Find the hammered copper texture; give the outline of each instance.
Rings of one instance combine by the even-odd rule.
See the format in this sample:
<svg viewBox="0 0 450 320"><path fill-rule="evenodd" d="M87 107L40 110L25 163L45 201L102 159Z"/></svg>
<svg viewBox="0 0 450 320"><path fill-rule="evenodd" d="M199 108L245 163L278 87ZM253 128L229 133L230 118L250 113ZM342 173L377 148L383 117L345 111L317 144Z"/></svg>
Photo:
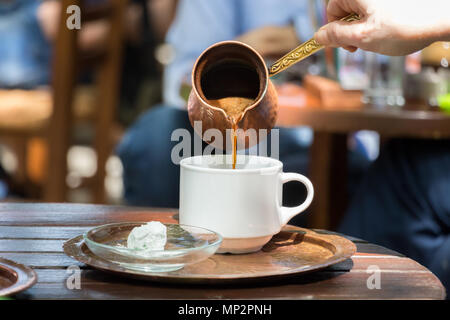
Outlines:
<svg viewBox="0 0 450 320"><path fill-rule="evenodd" d="M223 55L223 50L228 50L231 55L235 55L246 61L253 66L259 77L259 93L255 104L247 108L242 119L238 123L238 129L243 129L243 132L238 130L238 136L237 149L249 148L260 141L259 129L265 129L269 130L274 127L277 119L278 109L278 104L277 93L274 86L268 77L268 71L261 56L253 49L247 45L236 41L224 41L213 45L205 50L198 58L193 69L192 80L193 87L188 100L187 108L190 121L195 130L194 122L199 120L202 124L201 131L197 130L196 131L202 138L206 130L213 129L217 129L222 133L222 137L227 137L221 142L223 143L206 141L215 147L225 150L227 146L231 148L231 142L226 146L226 140L231 138L225 129L232 129L232 123L226 116L225 112L221 109L210 105L206 102L201 85L201 78L202 72L206 65L213 62ZM257 141L250 141L244 132L249 129L256 129L257 137Z"/></svg>

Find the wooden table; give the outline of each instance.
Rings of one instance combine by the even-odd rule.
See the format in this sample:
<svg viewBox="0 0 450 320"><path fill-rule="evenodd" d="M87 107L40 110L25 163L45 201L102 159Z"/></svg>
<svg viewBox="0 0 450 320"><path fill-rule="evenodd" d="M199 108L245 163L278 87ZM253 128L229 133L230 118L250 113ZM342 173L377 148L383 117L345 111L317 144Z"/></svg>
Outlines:
<svg viewBox="0 0 450 320"><path fill-rule="evenodd" d="M391 137L406 137L439 139L450 138L450 116L436 108L432 108L416 103L410 103L401 108L393 107L386 107L362 106L358 109L323 109L316 98L310 97L306 91L298 89L299 105L288 102L296 102L290 97L281 97L279 113L277 125L285 127L308 126L314 130L314 139L310 151L310 161L309 176L315 187L315 199L312 204L312 213L308 222L310 227L335 230L347 207L348 198L346 185L347 177L347 139L349 134L361 130L370 130L378 132L382 138Z"/></svg>
<svg viewBox="0 0 450 320"><path fill-rule="evenodd" d="M357 253L350 259L321 271L314 273L280 280L236 287L230 286L180 286L151 283L123 278L92 269L70 258L63 253L62 246L65 241L82 233L93 226L112 222L160 220L166 222L175 222L175 210L147 209L113 206L66 204L26 204L4 203L0 205L0 256L32 267L38 275L38 281L35 286L17 295L17 299L128 299L132 298L147 299L444 299L445 291L439 280L428 270L416 262L397 253L382 247L349 237L357 245ZM67 268L74 265L81 267L81 290L71 290L66 287L66 281L69 276ZM367 280L372 274L367 272L368 266L379 266L381 274L381 289L367 289Z"/></svg>

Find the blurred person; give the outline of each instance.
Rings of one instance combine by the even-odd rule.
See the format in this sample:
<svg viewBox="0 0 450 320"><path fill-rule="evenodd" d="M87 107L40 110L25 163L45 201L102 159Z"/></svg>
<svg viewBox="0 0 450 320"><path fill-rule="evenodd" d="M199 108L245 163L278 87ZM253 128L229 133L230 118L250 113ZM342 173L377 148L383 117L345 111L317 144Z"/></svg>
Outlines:
<svg viewBox="0 0 450 320"><path fill-rule="evenodd" d="M393 249L410 257L427 267L439 277L449 293L450 287L450 140L414 139L391 139L382 150L379 157L370 168L351 204L338 231ZM314 35L321 44L336 46L343 46L352 51L359 48L385 54L396 55L408 54L423 48L435 41L450 41L450 4L449 0L409 1L362 0L331 0L327 9L330 21L336 20L352 12L358 13L361 17L361 21L350 24L332 22Z"/></svg>
<svg viewBox="0 0 450 320"><path fill-rule="evenodd" d="M49 64L50 60L50 49L48 41L43 32L37 14L41 2L37 0L0 0L0 88L32 88L40 85L44 85L48 84L50 76Z"/></svg>
<svg viewBox="0 0 450 320"><path fill-rule="evenodd" d="M226 40L238 40L246 43L253 47L265 58L279 57L313 36L313 30L308 14L308 1L286 0L281 4L278 0L181 0L174 21L167 35L167 41L174 50L174 60L166 68L164 74L164 105L156 107L145 114L128 131L117 150L124 166L125 197L128 204L135 205L177 208L179 199L179 167L171 161L171 150L179 141L171 141L171 134L176 129L183 128L188 129L193 137L193 131L185 108L186 102L181 96L182 87L190 82L192 68L197 58L206 48L215 43ZM280 157L286 171L306 173L308 164L308 148L313 135L309 128L280 128ZM302 200L303 185L289 184L284 191L283 201L285 205L296 205ZM356 175L360 174L367 165L367 159L353 151L350 156L352 171Z"/></svg>
<svg viewBox="0 0 450 320"><path fill-rule="evenodd" d="M20 88L29 89L44 85L49 85L51 76L51 47L55 39L58 30L61 7L60 0L0 0L0 56L0 88ZM81 30L79 43L82 50L95 50L100 48L105 42L107 27L104 22L94 22L85 24Z"/></svg>
<svg viewBox="0 0 450 320"><path fill-rule="evenodd" d="M118 118L121 123L126 126L133 122L137 116L151 105L162 101L161 82L162 70L155 56L155 51L164 38L175 13L177 0L130 0L125 15L125 41L122 65L122 76L120 101L118 111ZM83 22L79 35L78 43L82 52L101 50L106 44L109 30L109 26L106 20ZM50 41L54 41L58 31L61 8L61 2L57 0L46 0L39 6L38 17L42 26L43 32ZM92 4L104 2L108 0L89 0ZM89 77L84 77L85 81L89 81Z"/></svg>
<svg viewBox="0 0 450 320"><path fill-rule="evenodd" d="M50 60L50 48L48 40L42 30L40 22L37 13L41 2L37 0L0 0L0 89L11 89L15 88L28 89L49 84L50 72L49 66ZM0 200L15 192L12 179L0 165Z"/></svg>
<svg viewBox="0 0 450 320"><path fill-rule="evenodd" d="M58 32L61 10L65 10L59 0L0 0L0 88L7 89L33 89L51 84L51 52ZM131 123L144 108L137 105L144 104L146 109L149 103L160 102L162 98L161 87L161 69L155 58L154 52L158 43L162 42L173 17L177 0L131 0L125 16L125 35L126 39L122 75L121 100L119 104L118 117L123 124ZM82 52L100 50L105 46L109 30L109 26L105 20L83 22L79 33L78 44ZM82 74L82 83L91 83L90 75ZM89 0L91 4L100 3L107 0Z"/></svg>
<svg viewBox="0 0 450 320"><path fill-rule="evenodd" d="M18 88L31 89L39 86L50 85L51 77L51 51L57 35L62 8L60 0L0 0L0 56L0 88ZM121 101L119 109L119 119L126 124L131 123L143 107L135 107L138 102L141 90L151 91L151 97L145 97L148 103L161 102L161 71L154 54L157 45L162 42L164 38L175 11L176 0L131 0L125 15L125 41L121 89ZM80 51L85 52L101 50L106 44L109 28L106 20L83 22L79 34L78 42ZM89 75L82 75L83 82L90 82ZM100 3L107 0L90 0L91 4ZM140 88L148 83L155 88Z"/></svg>

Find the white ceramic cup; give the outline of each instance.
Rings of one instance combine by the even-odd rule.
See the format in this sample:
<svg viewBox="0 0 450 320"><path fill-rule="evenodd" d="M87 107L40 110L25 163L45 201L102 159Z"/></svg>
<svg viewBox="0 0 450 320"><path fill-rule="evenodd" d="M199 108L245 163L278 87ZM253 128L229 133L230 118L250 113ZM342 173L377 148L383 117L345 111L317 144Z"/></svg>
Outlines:
<svg viewBox="0 0 450 320"><path fill-rule="evenodd" d="M314 190L311 181L304 176L296 173L286 173L282 171L283 163L273 158L254 156L238 156L236 169L231 169L231 157L223 155L214 155L210 156L198 156L183 159L180 163L180 197L179 220L181 224L203 227L219 233L224 239L218 253L247 253L257 251L285 226L291 218L305 210L310 204L313 198ZM295 207L282 207L282 196L283 184L290 181L298 181L304 184L307 190L307 198L303 203Z"/></svg>

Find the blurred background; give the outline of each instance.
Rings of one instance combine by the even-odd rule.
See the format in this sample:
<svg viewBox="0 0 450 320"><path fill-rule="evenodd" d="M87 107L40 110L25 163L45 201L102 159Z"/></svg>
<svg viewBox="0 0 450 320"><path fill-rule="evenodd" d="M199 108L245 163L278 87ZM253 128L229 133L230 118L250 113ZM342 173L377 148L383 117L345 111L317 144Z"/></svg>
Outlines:
<svg viewBox="0 0 450 320"><path fill-rule="evenodd" d="M122 165L114 153L114 148L129 125L144 111L162 101L162 72L168 58L164 51L170 50L165 44L165 36L175 14L177 1L166 0L142 1L78 1L0 0L0 7L0 108L0 175L1 179L0 198L5 199L119 203L123 202ZM81 28L70 30L67 25L80 18L65 9L74 4L81 8Z"/></svg>
<svg viewBox="0 0 450 320"><path fill-rule="evenodd" d="M209 46L218 41L235 39L251 45L263 56L268 65L300 43L309 39L320 26L326 23L326 0L320 0L274 0L0 0L0 200L5 201L37 201L121 204L178 208L179 167L170 162L170 152L176 142L171 141L171 132L178 128L191 129L184 106L191 89L190 76L195 59ZM450 43L438 42L420 52L404 57L388 57L359 50L352 54L342 49L327 48L273 78L279 98L280 157L287 171L299 172L309 176L316 187L316 199L306 219L300 218L290 223L342 231L391 248L412 256L429 267L447 283L449 268L448 253L441 255L438 261L424 253L428 250L449 250L450 204L444 200L450 191L449 163L450 111ZM284 187L284 205L298 205L304 195L303 186L293 183ZM384 228L387 224L393 230L387 237ZM416 241L417 234L425 237Z"/></svg>
<svg viewBox="0 0 450 320"><path fill-rule="evenodd" d="M244 1L240 7L235 4L184 4L177 0L83 1L33 0L0 0L0 143L0 198L7 199L88 202L124 203L123 167L114 150L127 128L147 110L161 103L182 108L190 91L190 69L197 56L209 45L220 40L237 39L255 47L269 63L305 40L326 21L325 0L301 0L291 2L277 12L267 12L252 6L254 1ZM309 97L303 90L302 83L306 75L320 76L340 84L342 97L325 103L360 107L359 101L385 106L404 106L406 98L437 108L440 97L444 108L449 88L449 43L437 43L422 51L407 57L391 58L361 51L352 54L342 49L332 49L322 52L291 68L274 79L280 91L280 106L307 106ZM375 132L362 131L354 134L369 162L376 159L379 152L379 135ZM63 9L77 3L82 9L81 29L68 30L66 21L77 19ZM313 134L307 129L298 133L306 146ZM51 180L60 180L53 189L54 195L44 192ZM322 90L319 79L311 78L312 90ZM52 148L62 149L56 151L58 159L50 168ZM179 9L172 35L166 36ZM95 135L101 130L101 142ZM46 134L59 136L49 140ZM121 11L114 12L114 7L123 7ZM231 10L240 10L233 17ZM57 115L57 109L66 109ZM52 126L53 120L61 123Z"/></svg>

